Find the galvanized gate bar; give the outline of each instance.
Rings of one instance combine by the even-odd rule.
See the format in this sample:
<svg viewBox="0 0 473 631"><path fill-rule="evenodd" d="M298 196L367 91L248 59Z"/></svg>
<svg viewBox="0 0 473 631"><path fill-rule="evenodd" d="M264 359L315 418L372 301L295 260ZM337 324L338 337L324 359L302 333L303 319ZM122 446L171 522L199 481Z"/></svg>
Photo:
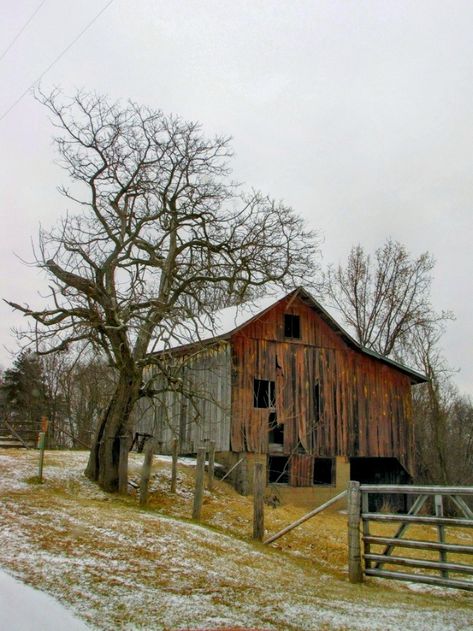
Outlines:
<svg viewBox="0 0 473 631"><path fill-rule="evenodd" d="M461 487L373 485L360 485L362 512L362 538L364 550L365 575L407 581L458 588L473 591L473 580L465 580L450 577L448 572L473 576L473 565L456 562L448 562L447 553L466 554L473 554L473 545L450 544L445 542L445 528L453 526L463 528L473 528L473 512L461 496L473 496L473 487ZM419 495L408 514L387 514L368 512L368 501L369 493L384 494L402 494ZM410 524L423 524L436 527L438 534L438 542L400 539ZM393 556L392 551L396 547L437 551L439 560ZM394 536L379 536L370 534L369 522L388 523L401 522ZM444 517L443 500L447 495L466 517L463 518ZM409 573L392 569L388 570L382 569L383 565L438 571L440 575ZM430 495L433 496L435 516L417 515ZM385 546L383 552L372 552L371 546Z"/></svg>
<svg viewBox="0 0 473 631"><path fill-rule="evenodd" d="M415 501L411 508L407 513L411 515L416 515L424 505L428 497L429 496L424 495L420 495ZM393 537L393 539L400 539L410 524L401 524L396 532ZM390 544L385 549L383 552L384 555L390 555L396 545ZM375 567L380 567L383 563L377 563ZM368 497L368 493L362 495ZM368 520L365 522L368 524Z"/></svg>
<svg viewBox="0 0 473 631"><path fill-rule="evenodd" d="M455 579L445 579L441 577L418 575L410 573L393 572L386 570L368 569L364 571L366 575L384 578L434 585L444 586L472 591L473 591L473 581L463 581Z"/></svg>
<svg viewBox="0 0 473 631"><path fill-rule="evenodd" d="M452 553L463 554L473 554L473 546L466 546L466 545L432 542L416 540L401 539L397 539L390 537L386 537L371 535L364 537L369 543L377 545L382 545L384 544L393 545L393 547L401 547L417 549L434 550L436 551L442 549Z"/></svg>
<svg viewBox="0 0 473 631"><path fill-rule="evenodd" d="M371 521L388 522L398 522L434 525L443 525L465 527L473 527L473 520L467 519L440 517L423 516L399 514L362 513L362 519L367 519Z"/></svg>
<svg viewBox="0 0 473 631"><path fill-rule="evenodd" d="M384 494L396 494L433 495L437 494L444 495L473 495L473 487L428 486L394 485L381 485L361 484L360 488L361 492Z"/></svg>
<svg viewBox="0 0 473 631"><path fill-rule="evenodd" d="M381 562L383 564L401 565L410 567L414 567L428 569L433 569L443 571L449 571L473 575L473 566L465 564L433 561L423 560L405 557L391 556L386 558L384 555L371 553L366 555L365 554L365 559Z"/></svg>

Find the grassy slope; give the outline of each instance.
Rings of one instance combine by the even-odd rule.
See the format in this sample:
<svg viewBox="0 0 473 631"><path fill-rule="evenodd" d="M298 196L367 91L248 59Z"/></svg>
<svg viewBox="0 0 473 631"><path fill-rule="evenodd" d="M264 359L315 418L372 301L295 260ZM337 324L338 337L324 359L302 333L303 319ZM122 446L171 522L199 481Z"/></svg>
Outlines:
<svg viewBox="0 0 473 631"><path fill-rule="evenodd" d="M473 597L467 592L428 590L415 593L402 584L372 580L358 587L346 581L346 516L334 511L320 515L278 542L277 549L251 543L251 499L238 496L226 483L218 483L214 494L206 494L202 527L186 519L191 513L193 469L180 466L178 495L169 494L169 464L159 461L155 465L150 509L138 510L135 497L120 498L103 493L81 475L87 458L85 453L47 452L45 462L45 483L41 486L28 482L36 472L37 452L5 451L0 453L0 565L21 579L54 595L98 629L134 628L151 629L217 628L237 626L264 629L472 629ZM301 515L302 511L290 506L267 510L266 526L271 533ZM133 456L131 474L137 476L141 457Z"/></svg>

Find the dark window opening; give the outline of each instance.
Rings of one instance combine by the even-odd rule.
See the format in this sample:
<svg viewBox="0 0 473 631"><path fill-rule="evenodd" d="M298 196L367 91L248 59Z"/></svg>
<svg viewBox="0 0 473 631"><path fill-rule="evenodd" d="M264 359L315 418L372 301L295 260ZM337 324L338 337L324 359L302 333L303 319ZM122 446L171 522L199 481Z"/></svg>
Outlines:
<svg viewBox="0 0 473 631"><path fill-rule="evenodd" d="M284 333L285 337L290 338L300 339L301 335L300 334L300 316L296 315L288 314L284 314Z"/></svg>
<svg viewBox="0 0 473 631"><path fill-rule="evenodd" d="M316 458L314 461L314 466L313 481L314 485L333 485L335 482L335 462L333 458Z"/></svg>
<svg viewBox="0 0 473 631"><path fill-rule="evenodd" d="M254 408L275 408L275 382L267 380L254 379Z"/></svg>
<svg viewBox="0 0 473 631"><path fill-rule="evenodd" d="M284 445L284 424L278 423L276 413L269 413L269 429L268 440L269 444Z"/></svg>
<svg viewBox="0 0 473 631"><path fill-rule="evenodd" d="M289 484L289 458L281 456L268 456L268 475L269 483Z"/></svg>

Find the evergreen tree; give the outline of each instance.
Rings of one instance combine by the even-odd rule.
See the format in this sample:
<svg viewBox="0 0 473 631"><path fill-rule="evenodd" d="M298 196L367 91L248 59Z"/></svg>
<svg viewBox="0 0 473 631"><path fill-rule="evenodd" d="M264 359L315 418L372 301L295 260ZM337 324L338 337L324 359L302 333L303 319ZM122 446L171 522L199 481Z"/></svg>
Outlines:
<svg viewBox="0 0 473 631"><path fill-rule="evenodd" d="M48 401L42 367L39 357L31 352L21 352L13 363L13 367L5 371L1 387L6 415L12 419L34 422L39 422L42 415L47 415Z"/></svg>

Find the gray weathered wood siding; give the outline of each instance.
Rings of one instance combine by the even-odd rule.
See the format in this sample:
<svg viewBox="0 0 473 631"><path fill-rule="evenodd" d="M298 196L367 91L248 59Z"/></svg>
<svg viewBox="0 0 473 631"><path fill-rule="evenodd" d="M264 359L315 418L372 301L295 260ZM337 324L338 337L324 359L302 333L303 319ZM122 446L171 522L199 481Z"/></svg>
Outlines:
<svg viewBox="0 0 473 631"><path fill-rule="evenodd" d="M229 343L223 342L216 345L195 351L190 355L174 358L173 361L182 363L180 374L186 390L195 394L191 397L177 391L167 391L151 399L142 399L136 407L136 416L135 431L149 434L162 443L162 451L170 454L173 438L180 438L180 453L193 453L207 441L215 441L217 451L230 451L231 379L231 355ZM163 379L157 375L153 386L156 390L163 386Z"/></svg>

